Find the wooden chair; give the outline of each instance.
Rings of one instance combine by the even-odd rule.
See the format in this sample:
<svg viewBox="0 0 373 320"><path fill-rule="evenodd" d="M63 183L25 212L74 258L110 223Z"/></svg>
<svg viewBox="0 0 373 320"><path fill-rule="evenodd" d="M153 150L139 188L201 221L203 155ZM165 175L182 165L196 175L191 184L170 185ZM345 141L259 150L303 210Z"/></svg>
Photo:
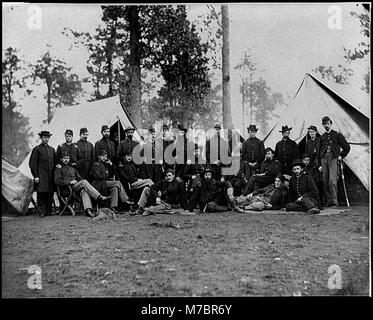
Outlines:
<svg viewBox="0 0 373 320"><path fill-rule="evenodd" d="M60 210L59 215L62 216L65 212L68 209L73 216L75 216L75 212L72 206L74 199L74 193L70 185L69 185L65 187L57 186L57 192L58 198L60 202Z"/></svg>

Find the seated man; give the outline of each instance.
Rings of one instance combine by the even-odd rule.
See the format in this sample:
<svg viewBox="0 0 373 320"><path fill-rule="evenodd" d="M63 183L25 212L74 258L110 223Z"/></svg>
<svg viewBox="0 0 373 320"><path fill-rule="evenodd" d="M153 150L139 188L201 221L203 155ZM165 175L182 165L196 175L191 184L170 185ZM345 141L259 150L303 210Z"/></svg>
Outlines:
<svg viewBox="0 0 373 320"><path fill-rule="evenodd" d="M100 150L98 153L99 160L93 164L92 169L92 174L93 178L92 185L103 194L110 192L110 207L113 212L118 214L118 195L122 203L132 204L127 202L128 201L128 197L122 185L119 181L115 181L110 179L110 172L112 172L114 168L113 164L107 157L107 150Z"/></svg>
<svg viewBox="0 0 373 320"><path fill-rule="evenodd" d="M319 207L319 199L317 187L313 179L307 174L303 173L304 164L299 160L295 160L292 165L293 174L290 180L289 191L289 202L286 206L286 211L308 211L309 214L316 214L320 212Z"/></svg>
<svg viewBox="0 0 373 320"><path fill-rule="evenodd" d="M274 150L270 148L265 148L265 159L262 164L260 170L260 174L253 174L250 178L246 186L244 191L244 195L247 195L253 191L262 188L271 184L275 182L275 177L280 173L281 169L281 163L277 160L274 159Z"/></svg>
<svg viewBox="0 0 373 320"><path fill-rule="evenodd" d="M196 185L200 179L200 174L203 170L205 166L206 165L201 163L201 150L197 147L199 146L195 144L194 154L195 158L195 159L194 163L189 162L184 166L184 170L180 177L186 184L187 193L188 192L192 192Z"/></svg>
<svg viewBox="0 0 373 320"><path fill-rule="evenodd" d="M192 212L195 207L198 202L199 206L201 212L223 212L228 210L225 192L224 185L221 181L216 181L213 177L213 169L207 168L200 174L201 178L202 178L193 191L188 208Z"/></svg>
<svg viewBox="0 0 373 320"><path fill-rule="evenodd" d="M310 161L310 157L306 154L302 154L302 161L304 165L304 172L312 177L318 189L320 204L322 204L323 189L322 180L322 176L319 170L315 164L315 163Z"/></svg>
<svg viewBox="0 0 373 320"><path fill-rule="evenodd" d="M124 183L129 183L130 187L130 189L135 189L133 190L140 189L146 187L146 186L150 187L155 183L150 179L144 179L138 178L142 175L141 174L135 165L132 160L132 153L128 151L124 152L124 161L119 165L118 172L120 180Z"/></svg>
<svg viewBox="0 0 373 320"><path fill-rule="evenodd" d="M236 199L238 206L246 208L244 209L246 210L261 211L265 209L280 210L285 210L286 205L288 198L288 190L285 183L285 177L279 173L275 180L275 182L264 188L254 191L246 196L242 195Z"/></svg>
<svg viewBox="0 0 373 320"><path fill-rule="evenodd" d="M154 214L169 213L170 209L180 208L180 206L183 210L187 209L187 197L186 192L185 185L183 181L175 178L175 171L171 169L167 169L165 175L165 179L154 185L152 187L153 192L156 194L156 205L149 207L145 209L144 215Z"/></svg>
<svg viewBox="0 0 373 320"><path fill-rule="evenodd" d="M83 204L86 215L91 217L95 216L92 211L92 206L91 197L99 201L103 201L108 199L111 197L106 197L100 194L88 181L81 178L76 169L70 166L70 156L68 151L62 151L61 154L61 165L57 166L55 173L55 184L60 187L71 185L73 191L79 192L79 194L82 199Z"/></svg>

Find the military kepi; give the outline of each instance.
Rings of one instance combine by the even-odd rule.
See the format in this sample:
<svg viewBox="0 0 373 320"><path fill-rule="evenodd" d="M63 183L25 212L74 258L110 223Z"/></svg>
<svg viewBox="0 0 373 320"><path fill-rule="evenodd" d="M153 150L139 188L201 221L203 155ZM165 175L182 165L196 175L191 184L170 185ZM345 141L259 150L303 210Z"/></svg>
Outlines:
<svg viewBox="0 0 373 320"><path fill-rule="evenodd" d="M68 157L66 156L70 157L70 155L68 151L62 151L61 154L60 158L61 156L61 158L66 157Z"/></svg>
<svg viewBox="0 0 373 320"><path fill-rule="evenodd" d="M69 135L73 136L73 131L71 129L66 129L65 134L65 135Z"/></svg>
<svg viewBox="0 0 373 320"><path fill-rule="evenodd" d="M80 134L83 134L88 132L88 129L85 127L84 127L80 129Z"/></svg>
<svg viewBox="0 0 373 320"><path fill-rule="evenodd" d="M104 155L107 155L107 151L105 150L99 150L98 155L102 155L100 156Z"/></svg>

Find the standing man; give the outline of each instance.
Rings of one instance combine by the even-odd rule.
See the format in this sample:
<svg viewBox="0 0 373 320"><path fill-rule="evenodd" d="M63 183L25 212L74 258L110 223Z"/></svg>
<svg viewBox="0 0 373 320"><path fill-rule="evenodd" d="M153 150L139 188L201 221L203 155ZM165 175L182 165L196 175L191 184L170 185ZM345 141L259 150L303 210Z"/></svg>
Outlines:
<svg viewBox="0 0 373 320"><path fill-rule="evenodd" d="M56 153L57 161L60 161L62 153L67 152L69 153L70 159L70 165L75 168L77 167L78 155L79 150L77 144L72 142L73 138L73 131L69 129L68 128L65 132L65 138L66 142L58 146L57 149Z"/></svg>
<svg viewBox="0 0 373 320"><path fill-rule="evenodd" d="M95 161L99 160L98 159L98 151L101 150L106 150L108 159L114 163L115 164L117 164L116 149L114 142L109 139L110 137L110 129L107 125L103 125L101 129L102 139L101 139L95 143Z"/></svg>
<svg viewBox="0 0 373 320"><path fill-rule="evenodd" d="M52 134L48 131L42 131L38 134L41 139L41 144L35 147L32 151L29 162L29 166L36 185L37 197L37 204L39 212L39 216L42 218L52 213L52 205L55 188L54 181L54 174L55 166L57 162L55 149L47 144Z"/></svg>
<svg viewBox="0 0 373 320"><path fill-rule="evenodd" d="M128 153L132 154L133 150L133 149L140 143L134 140L133 141L133 137L135 129L133 127L129 127L124 130L124 131L126 135L126 138L120 142L117 151L118 161L122 161L126 153Z"/></svg>
<svg viewBox="0 0 373 320"><path fill-rule="evenodd" d="M228 163L222 163L222 160L227 159L230 155L228 142L220 135L221 127L220 123L214 126L216 132L210 139L206 141L206 159L208 163L213 171L215 179L220 180L222 173L222 167Z"/></svg>
<svg viewBox="0 0 373 320"><path fill-rule="evenodd" d="M61 187L70 185L72 188L72 190L78 192L82 200L84 209L87 216L93 217L95 216L92 211L92 206L91 197L99 201L104 201L110 198L101 195L88 181L81 178L76 169L70 166L70 156L68 152L64 151L61 155L61 159L62 166L57 168L56 167L54 180L56 185Z"/></svg>
<svg viewBox="0 0 373 320"><path fill-rule="evenodd" d="M159 168L160 164L156 162L156 153L155 134L155 130L151 125L148 129L148 133L144 146L144 157L145 165L144 163L145 171L145 178L151 179L155 182L157 182L161 180L161 168Z"/></svg>
<svg viewBox="0 0 373 320"><path fill-rule="evenodd" d="M99 160L93 164L92 170L92 174L93 178L92 184L100 193L106 195L110 190L110 208L114 213L118 213L118 209L119 203L118 199L119 197L123 204L127 203L128 197L120 181L115 181L110 178L111 173L109 172L113 170L113 164L107 157L107 150L100 150L98 154Z"/></svg>
<svg viewBox="0 0 373 320"><path fill-rule="evenodd" d="M310 139L307 140L306 145L306 153L310 159L310 160L318 169L321 165L320 153L321 145L321 141L319 133L318 135L317 127L312 125L308 128L308 134L309 132Z"/></svg>
<svg viewBox="0 0 373 320"><path fill-rule="evenodd" d="M80 140L76 143L78 147L78 154L77 169L80 176L84 179L91 181L91 173L93 162L94 164L95 156L94 147L92 143L88 142L89 133L87 128L80 128Z"/></svg>
<svg viewBox="0 0 373 320"><path fill-rule="evenodd" d="M293 174L290 180L289 191L289 198L290 202L286 206L286 211L306 211L310 214L316 214L320 212L319 206L320 206L317 187L314 181L310 175L304 173L303 170L304 164L299 160L295 160L292 164L292 168Z"/></svg>
<svg viewBox="0 0 373 320"><path fill-rule="evenodd" d="M332 121L328 116L322 117L322 124L325 129L325 133L321 137L321 148L320 152L321 158L321 165L319 169L323 174L323 186L325 201L326 201L325 206L338 206L337 193L338 165L338 161L342 161L350 151L350 145L341 133L331 129Z"/></svg>
<svg viewBox="0 0 373 320"><path fill-rule="evenodd" d="M299 159L299 152L298 148L297 143L289 138L292 127L289 128L287 125L282 126L281 132L283 136L282 140L277 143L275 147L275 159L279 160L281 164L281 173L283 174L292 175L292 170L291 166L294 159Z"/></svg>
<svg viewBox="0 0 373 320"><path fill-rule="evenodd" d="M194 151L195 146L193 142L188 140L187 135L186 137L187 131L187 130L183 125L179 123L178 126L178 134L176 142L176 158L175 173L176 177L178 177L182 178L183 173L187 165L191 163L191 159L195 156L191 154L188 155L188 150L189 148L189 152Z"/></svg>
<svg viewBox="0 0 373 320"><path fill-rule="evenodd" d="M248 171L246 178L248 179L255 173L260 169L261 164L265 157L265 150L264 143L256 137L257 129L256 125L251 125L246 129L248 129L249 137L243 144L242 149L242 159L246 162Z"/></svg>

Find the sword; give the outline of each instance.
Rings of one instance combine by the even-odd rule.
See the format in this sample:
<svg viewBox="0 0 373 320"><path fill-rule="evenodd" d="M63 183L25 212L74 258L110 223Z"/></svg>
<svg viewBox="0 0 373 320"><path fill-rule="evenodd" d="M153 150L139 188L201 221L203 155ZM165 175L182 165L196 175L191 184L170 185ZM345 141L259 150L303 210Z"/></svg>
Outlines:
<svg viewBox="0 0 373 320"><path fill-rule="evenodd" d="M349 207L350 207L349 199L348 198L346 186L345 181L343 167L343 161L340 161L341 174L342 178L343 186L346 200L348 208Z"/></svg>

